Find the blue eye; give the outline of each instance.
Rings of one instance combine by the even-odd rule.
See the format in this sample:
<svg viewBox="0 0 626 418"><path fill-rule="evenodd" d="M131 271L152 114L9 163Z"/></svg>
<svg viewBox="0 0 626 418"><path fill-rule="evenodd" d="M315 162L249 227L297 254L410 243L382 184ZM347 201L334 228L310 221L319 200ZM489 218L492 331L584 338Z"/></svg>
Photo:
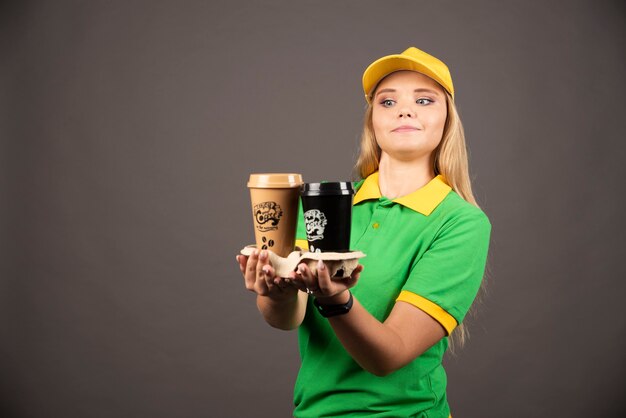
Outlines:
<svg viewBox="0 0 626 418"><path fill-rule="evenodd" d="M385 99L380 102L382 106L387 107L392 107L395 102L393 100L389 99Z"/></svg>
<svg viewBox="0 0 626 418"><path fill-rule="evenodd" d="M434 102L433 101L433 100L426 98L421 98L416 100L416 103L422 105L427 105Z"/></svg>

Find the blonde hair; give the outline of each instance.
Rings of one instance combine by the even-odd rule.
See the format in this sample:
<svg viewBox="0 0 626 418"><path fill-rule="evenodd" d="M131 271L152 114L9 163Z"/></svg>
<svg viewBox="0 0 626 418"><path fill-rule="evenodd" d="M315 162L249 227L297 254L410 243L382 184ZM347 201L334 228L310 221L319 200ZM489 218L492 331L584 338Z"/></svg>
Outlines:
<svg viewBox="0 0 626 418"><path fill-rule="evenodd" d="M448 185L466 201L478 207L472 191L469 170L468 158L463 127L454 102L450 94L446 92L447 116L443 131L442 140L434 152L434 169L435 175L441 174ZM377 143L373 127L372 118L373 107L370 100L365 113L363 131L361 136L359 156L353 170L361 180L378 171L381 154L381 150ZM462 347L469 337L469 332L463 324L459 324L450 337L452 352L456 346Z"/></svg>

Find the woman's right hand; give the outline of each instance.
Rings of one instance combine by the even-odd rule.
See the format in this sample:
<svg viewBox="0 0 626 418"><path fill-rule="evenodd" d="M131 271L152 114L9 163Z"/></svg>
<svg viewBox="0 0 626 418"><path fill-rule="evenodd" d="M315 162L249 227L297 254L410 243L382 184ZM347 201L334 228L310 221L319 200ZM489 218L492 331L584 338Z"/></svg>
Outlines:
<svg viewBox="0 0 626 418"><path fill-rule="evenodd" d="M274 300L279 301L294 300L299 290L292 284L288 278L276 277L274 269L269 261L269 257L267 251L263 250L255 250L249 257L242 255L237 255L237 260L241 271L244 277L245 285L247 289L261 296L266 296Z"/></svg>

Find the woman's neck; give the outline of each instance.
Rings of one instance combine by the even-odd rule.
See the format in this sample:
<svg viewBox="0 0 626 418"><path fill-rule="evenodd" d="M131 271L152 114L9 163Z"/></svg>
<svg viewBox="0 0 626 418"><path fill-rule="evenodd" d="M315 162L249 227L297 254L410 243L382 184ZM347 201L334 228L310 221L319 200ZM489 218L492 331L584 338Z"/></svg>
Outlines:
<svg viewBox="0 0 626 418"><path fill-rule="evenodd" d="M388 198L393 199L407 195L422 187L435 177L433 165L428 162L421 164L415 161L403 161L395 160L383 153L380 160L379 167L379 187L382 195Z"/></svg>

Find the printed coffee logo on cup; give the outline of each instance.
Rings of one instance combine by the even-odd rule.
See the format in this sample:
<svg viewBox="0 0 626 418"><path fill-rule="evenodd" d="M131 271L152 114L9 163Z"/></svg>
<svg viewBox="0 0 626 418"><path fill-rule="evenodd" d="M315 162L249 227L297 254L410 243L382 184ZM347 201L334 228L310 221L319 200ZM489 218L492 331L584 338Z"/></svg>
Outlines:
<svg viewBox="0 0 626 418"><path fill-rule="evenodd" d="M305 212L304 214L307 238L310 241L322 240L324 237L323 233L325 228L327 224L327 219L323 212L317 209L312 209Z"/></svg>
<svg viewBox="0 0 626 418"><path fill-rule="evenodd" d="M283 214L281 207L275 202L271 201L267 201L258 204L254 206L254 216L257 224L256 227L259 231L264 232L278 229L278 224Z"/></svg>

